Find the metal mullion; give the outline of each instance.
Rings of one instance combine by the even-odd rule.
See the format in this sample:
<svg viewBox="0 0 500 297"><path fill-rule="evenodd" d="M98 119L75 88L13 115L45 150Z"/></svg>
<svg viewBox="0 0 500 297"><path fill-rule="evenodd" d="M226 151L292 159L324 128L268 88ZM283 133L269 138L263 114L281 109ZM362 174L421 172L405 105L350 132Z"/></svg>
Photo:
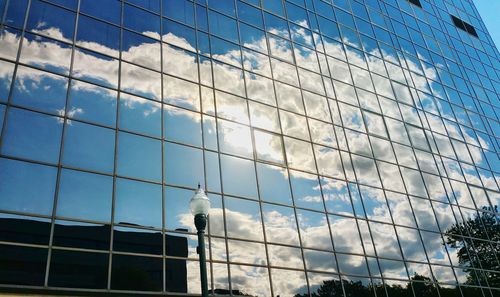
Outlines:
<svg viewBox="0 0 500 297"><path fill-rule="evenodd" d="M436 213L434 209L434 206L430 203L439 232L441 238L444 243L443 233L436 217ZM416 224L418 228L418 232L422 242L423 243L423 238L419 227L416 218L413 208L413 206L410 201L410 206ZM419 174L423 181L423 177L422 172L417 160L416 164L417 166L417 170ZM427 259L430 267L430 259L427 252L427 249L424 244L423 247ZM453 267L452 264L451 259L449 255L447 248L446 252L448 259L451 266L449 267ZM430 197L429 192L426 185L424 180L424 183L424 187L428 197ZM424 133L427 143L430 148L429 138L428 140L427 134ZM458 284L458 279L454 270L452 268L455 279ZM403 183L405 190L408 193L407 187L403 178ZM436 280L432 267L431 272L435 282ZM412 144L411 149L413 154L415 154L413 144ZM408 131L406 125L404 125L405 131L408 135ZM402 178L402 172L398 165L398 169L400 172ZM398 104L398 109L400 113L402 112ZM431 201L431 198L424 198L430 201ZM391 89L394 92L393 88L391 83ZM441 295L440 294L439 289L437 294ZM412 76L409 78L413 80ZM412 142L410 138L410 144ZM393 146L391 141L391 147Z"/></svg>
<svg viewBox="0 0 500 297"><path fill-rule="evenodd" d="M480 211L474 199L471 190L470 192L469 183L467 182L463 183L467 186L467 190L472 200L475 207L476 212ZM457 201L457 205L463 220L463 215L461 211L461 206L460 206ZM482 189L486 189L483 182L482 181L480 177L479 179L481 183L481 187ZM452 144L452 149L455 155L458 156L454 146ZM490 242L491 242L491 240L488 233L485 233L488 238L486 240ZM464 172L461 166L460 167L461 174L465 176ZM499 263L499 260L495 254L494 255L496 259L497 263ZM466 146L468 153L470 154L469 148ZM450 182L450 186L453 192L453 184L452 186ZM477 170L475 165L473 164L474 169ZM481 225L484 229L484 226L481 221ZM487 196L488 198L488 194L485 192ZM472 244L474 246L473 241ZM482 266L481 269L483 269ZM425 179L424 182L425 184Z"/></svg>
<svg viewBox="0 0 500 297"><path fill-rule="evenodd" d="M5 104L5 116L4 116L2 128L0 132L0 152L3 145L3 140L5 133L7 125L8 116L8 112L12 103L12 99L15 82L17 74L18 66L24 39L29 14L31 5L31 0L27 0L26 9L23 22L23 27L20 31L21 33L19 38L20 40L18 46L16 57L14 64L14 69L13 69L9 92L7 100ZM6 17L8 5L11 2L7 0L5 8L4 17ZM0 28L3 32L4 29L4 25L3 22ZM17 1L13 0L12 1Z"/></svg>
<svg viewBox="0 0 500 297"><path fill-rule="evenodd" d="M269 243L266 232L266 228L263 210L262 199L261 200L259 181L257 175L257 157L255 141L254 130L253 126L250 127L251 133L251 139L253 147L253 155L254 159L253 162L254 174L255 176L258 194L258 200L257 202L259 206L263 236L266 258L269 283L271 295L274 296L274 292L272 276L268 245ZM244 64L242 59L243 78L245 89L245 97L247 108L249 115L249 123L251 126L250 111L246 79ZM241 40L240 27L237 9L235 9L235 14L237 19L237 31L239 42L241 45ZM269 52L269 45L266 37L266 44L268 51L267 58L270 59ZM262 16L263 12L261 8L257 8ZM237 1L233 0L234 2L235 8L237 8ZM262 19L265 28L265 22L264 17ZM273 76L272 66L271 69L271 76ZM240 44L240 53L242 53ZM282 154L284 149L282 146ZM264 30L264 36L266 33ZM285 158L285 163L286 161L286 155ZM281 135L281 139L283 139ZM274 82L273 85L274 88Z"/></svg>
<svg viewBox="0 0 500 297"><path fill-rule="evenodd" d="M60 148L57 166L57 172L56 183L54 193L54 198L52 210L48 254L46 266L46 271L45 275L44 286L47 287L48 285L50 269L50 265L52 253L55 228L56 213L59 195L59 189L61 180L62 170L62 163L64 151L65 137L66 131L66 127L69 121L68 117L69 105L69 100L71 88L71 77L69 77L67 82L67 86L65 102L65 109L63 119L63 125L61 133L61 137L59 147ZM73 70L75 46L76 40L76 33L78 29L78 14L80 3L78 0L76 15L74 23L74 31L71 49L70 67L68 72L70 76Z"/></svg>
<svg viewBox="0 0 500 297"><path fill-rule="evenodd" d="M108 277L106 289L111 291L111 286L113 258L114 225L115 210L116 204L116 194L118 155L119 152L118 147L118 142L120 114L121 82L122 58L123 34L123 17L124 13L123 4L123 0L120 0L120 23L119 28L120 32L119 43L118 71L118 72L116 109L115 130L114 165L113 166L113 181L111 213L110 230L110 242L108 262Z"/></svg>
<svg viewBox="0 0 500 297"><path fill-rule="evenodd" d="M160 23L160 41L159 39L160 47L160 86L161 92L160 96L161 118L161 150L162 172L162 186L161 184L162 192L162 232L161 230L162 238L162 291L165 292L167 291L166 277L167 262L166 255L167 254L166 247L166 231L165 214L166 216L165 208L166 204L165 189L165 170L164 166L165 162L165 150L164 145L165 135L164 122L165 118L164 111L164 100L163 96L164 92L164 86L163 51L164 44L163 43L163 1L160 1L160 9L159 13Z"/></svg>
<svg viewBox="0 0 500 297"><path fill-rule="evenodd" d="M387 196L386 191L381 179L380 170L378 167L377 160L374 155L373 150L373 146L370 137L367 137L370 148L371 154L372 159L373 157L375 167L379 180L380 180L384 198L386 207L388 209L391 220L391 224L396 236L396 240L398 244L399 250L401 254L402 259L409 281L409 273L408 268L406 264L402 247L397 230L396 230L394 221L392 213L390 210L389 204L387 200ZM379 258L377 250L375 249L376 256L380 271L382 272L380 264L378 258ZM368 127L366 120L362 115L362 120L365 127ZM368 223L370 235L374 244L374 242L371 229ZM362 197L362 204L366 214L366 211ZM385 276L382 274L381 276L384 283ZM350 68L352 64L348 63L348 67ZM351 79L353 79L351 71L350 73ZM384 290L387 292L386 286L384 286ZM356 171L354 171L356 178L357 179ZM415 293L412 286L413 295ZM360 196L363 196L360 191ZM378 106L379 103L377 99ZM392 150L392 143L391 148Z"/></svg>
<svg viewBox="0 0 500 297"><path fill-rule="evenodd" d="M373 278L372 272L369 266L366 251L360 229L357 216L355 214L354 216L358 232L358 235L362 243L363 255L366 261L366 264L370 278L370 282ZM367 221L367 226L370 234L370 238L374 246L375 258L379 271L382 271L380 266L378 253L377 253L371 232L370 226ZM340 159L341 165L343 169L346 183L349 185L349 180L348 180L343 162L342 155ZM353 165L352 160L351 153L348 143L347 145L348 149L347 153L349 158L349 162ZM359 187L360 183L358 181L357 175L353 166L353 173L355 177L358 190L359 192ZM327 99L327 103L330 109L330 116L332 120L332 123L334 123L332 113L331 115L330 100ZM342 118L342 116L340 113L340 118L341 122L340 124L342 129L345 129ZM328 66L328 71L330 74L330 80L331 78L330 68L328 59L325 60ZM324 48L323 36L320 34L318 34L320 38L323 45ZM352 197L351 191L348 185L347 189L350 196ZM334 128L334 134L338 142L337 132ZM364 212L366 212L363 201L361 201ZM333 102L338 107L338 99L333 99L337 102ZM354 211L353 203L351 197L351 206ZM384 277L381 275L382 282L384 283ZM384 292L388 293L384 285ZM342 42L342 48L344 49L345 45ZM376 296L377 294L374 289L373 292ZM344 150L338 149L339 153ZM352 75L350 72L349 74L352 80ZM346 61L349 66L351 64ZM341 131L344 133L345 138L345 132ZM329 221L328 215L327 220ZM334 91L336 93L335 88ZM379 178L380 180L380 175ZM333 241L333 236L332 239ZM340 270L339 273L340 275Z"/></svg>
<svg viewBox="0 0 500 297"><path fill-rule="evenodd" d="M350 192L349 183L341 154L340 153L344 150L340 150L340 146L338 149L341 158L340 159L341 165L347 186L348 191L350 197L351 196ZM358 222L354 214L354 218L356 223L358 234L358 238L361 240L363 252L363 258L367 259L366 251L363 242ZM333 237L329 219L328 212L326 216L330 233L331 238L334 249L335 249ZM329 108L330 117L333 125L335 126L333 119L333 116L331 110L330 101L327 96L327 104ZM333 79L331 77L329 62L327 58L325 62L326 62L328 66L328 71L330 75L329 79ZM322 46L324 49L324 43L322 34L317 34L321 40ZM366 261L366 265L371 279L372 275L367 260ZM337 132L334 126L333 130L337 143L338 141ZM337 262L339 278L342 279L341 274L339 267L338 260ZM345 129L341 119L341 123L339 123L341 128ZM341 282L342 288L345 295L345 290L342 282ZM351 206L354 211L354 208L352 203L352 199L350 199ZM346 152L349 154L349 159L351 159L350 154L351 154L350 150ZM332 103L336 104L338 109L338 103L332 101ZM335 252L335 259L337 260L337 252ZM344 133L344 138L346 133L342 131L341 133ZM324 201L325 205L325 211L326 209L326 204ZM315 47L315 52L318 52ZM334 94L336 92L334 88ZM379 268L380 271L380 265Z"/></svg>
<svg viewBox="0 0 500 297"><path fill-rule="evenodd" d="M221 200L223 215L224 235L224 239L226 251L226 263L228 281L229 291L232 292L232 286L231 271L229 263L229 252L227 236L227 227L226 214L225 199L223 181L222 175L221 156L219 137L219 128L217 110L217 103L215 91L215 85L214 72L211 49L211 40L212 39L208 38L208 42L210 50L210 56L208 57L210 62L211 86L210 86L213 96L213 100L215 112L213 116L215 121L216 134L217 144L217 152L216 152L218 159L220 187L221 187ZM208 10L209 10L207 6L203 6L205 9L205 16L208 21ZM208 34L210 38L210 22L207 22L207 26L208 30L207 34ZM202 120L203 122L204 109L202 106ZM204 138L204 132L202 129L202 138ZM201 93L201 82L200 84L200 95ZM213 278L213 272L212 274L212 280ZM213 265L210 266L213 268ZM198 67L199 70L199 64Z"/></svg>
<svg viewBox="0 0 500 297"><path fill-rule="evenodd" d="M200 57L201 53L198 52L199 47L198 38L199 33L197 21L197 3L194 3L194 18L195 44L197 51L196 55L197 73L198 80L197 87L200 100L199 104L200 110L200 124L202 133L201 142L202 158L204 174L203 175L203 180L205 191L208 191L207 182L207 173L208 173L206 161L206 153L205 146L203 113L204 109L202 105L203 97L202 91L200 63ZM208 241L209 266L210 280L209 292L214 292L214 284L212 256L212 237L210 227L209 215L208 214L207 232L205 236L207 237ZM201 261L198 256L199 263L201 266ZM212 76L212 84L213 82L213 78ZM215 95L214 100L215 102Z"/></svg>

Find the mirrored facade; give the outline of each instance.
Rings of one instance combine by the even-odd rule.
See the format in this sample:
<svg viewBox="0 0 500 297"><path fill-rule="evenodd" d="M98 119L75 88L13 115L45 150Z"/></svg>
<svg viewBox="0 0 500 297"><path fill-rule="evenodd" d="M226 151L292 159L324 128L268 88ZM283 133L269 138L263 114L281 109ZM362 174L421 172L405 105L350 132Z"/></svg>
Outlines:
<svg viewBox="0 0 500 297"><path fill-rule="evenodd" d="M500 297L500 107L500 56L471 0L101 0L0 0L0 291L22 290L130 294L196 295L200 293L196 232L188 204L199 182L211 198L207 243L209 291L214 295L303 297L308 296L380 296Z"/></svg>

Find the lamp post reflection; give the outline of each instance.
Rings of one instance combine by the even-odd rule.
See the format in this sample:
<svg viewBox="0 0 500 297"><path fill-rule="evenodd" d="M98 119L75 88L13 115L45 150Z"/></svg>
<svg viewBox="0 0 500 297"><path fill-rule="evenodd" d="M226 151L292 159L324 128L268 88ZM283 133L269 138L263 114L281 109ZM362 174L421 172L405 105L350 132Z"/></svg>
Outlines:
<svg viewBox="0 0 500 297"><path fill-rule="evenodd" d="M201 289L203 297L208 297L208 290L207 271L206 264L205 245L204 238L205 230L207 223L207 217L210 207L210 202L207 196L198 183L198 188L193 197L190 201L190 207L191 211L194 216L194 220L197 231L198 239L198 243L197 252L199 255L200 267Z"/></svg>

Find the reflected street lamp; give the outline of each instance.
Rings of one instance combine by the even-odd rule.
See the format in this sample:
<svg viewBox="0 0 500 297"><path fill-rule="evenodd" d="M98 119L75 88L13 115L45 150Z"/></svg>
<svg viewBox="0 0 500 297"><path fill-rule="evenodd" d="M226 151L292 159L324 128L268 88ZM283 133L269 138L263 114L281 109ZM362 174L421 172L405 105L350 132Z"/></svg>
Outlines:
<svg viewBox="0 0 500 297"><path fill-rule="evenodd" d="M202 188L198 183L198 188L190 201L190 207L191 211L194 216L194 220L197 231L198 239L198 243L197 252L199 255L200 267L201 289L202 293L202 297L208 297L208 293L207 270L206 266L205 245L204 240L205 228L207 224L207 217L210 207L210 201Z"/></svg>

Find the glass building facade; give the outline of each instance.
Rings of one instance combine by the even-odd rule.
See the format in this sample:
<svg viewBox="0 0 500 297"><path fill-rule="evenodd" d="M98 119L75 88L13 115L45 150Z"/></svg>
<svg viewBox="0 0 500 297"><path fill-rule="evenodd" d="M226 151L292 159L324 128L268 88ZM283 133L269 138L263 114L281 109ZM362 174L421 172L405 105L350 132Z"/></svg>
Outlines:
<svg viewBox="0 0 500 297"><path fill-rule="evenodd" d="M93 295L97 293L187 295L200 293L196 234L188 203L199 182L206 190L212 202L207 236L209 290L215 295L276 296L440 296L500 296L500 161L500 56L471 0L125 0L0 0L0 291L66 292Z"/></svg>

